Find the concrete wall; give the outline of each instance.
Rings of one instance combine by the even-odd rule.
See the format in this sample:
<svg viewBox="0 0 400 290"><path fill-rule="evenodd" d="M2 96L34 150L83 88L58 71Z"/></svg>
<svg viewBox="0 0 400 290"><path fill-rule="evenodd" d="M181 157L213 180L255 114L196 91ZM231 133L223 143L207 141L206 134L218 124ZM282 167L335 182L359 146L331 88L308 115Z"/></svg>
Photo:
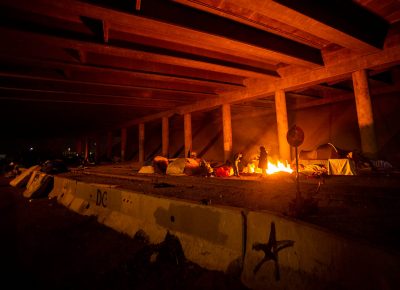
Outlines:
<svg viewBox="0 0 400 290"><path fill-rule="evenodd" d="M50 196L56 197L60 203L81 214L96 216L100 222L132 237L139 233L145 235L151 243L161 243L168 232L176 236L181 244L186 258L206 268L233 273L241 273L243 282L253 289L352 289L375 290L397 289L400 281L400 258L398 254L391 254L365 243L336 235L315 226L286 218L270 212L246 212L236 208L209 206L178 200L157 197L120 189L112 185L102 184L91 184L55 177L54 188Z"/></svg>

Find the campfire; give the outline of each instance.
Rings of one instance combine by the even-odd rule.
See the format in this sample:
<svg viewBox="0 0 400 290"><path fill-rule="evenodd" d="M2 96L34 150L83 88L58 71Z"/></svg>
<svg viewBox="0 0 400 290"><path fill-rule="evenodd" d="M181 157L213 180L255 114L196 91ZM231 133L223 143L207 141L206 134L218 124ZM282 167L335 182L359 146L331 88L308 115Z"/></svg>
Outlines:
<svg viewBox="0 0 400 290"><path fill-rule="evenodd" d="M269 175L274 174L279 172L283 172L292 173L293 171L287 161L284 163L280 161L278 161L275 163L268 161L268 168L265 172ZM249 163L246 169L247 173L262 173L262 171L261 169L256 167L256 164L252 163Z"/></svg>

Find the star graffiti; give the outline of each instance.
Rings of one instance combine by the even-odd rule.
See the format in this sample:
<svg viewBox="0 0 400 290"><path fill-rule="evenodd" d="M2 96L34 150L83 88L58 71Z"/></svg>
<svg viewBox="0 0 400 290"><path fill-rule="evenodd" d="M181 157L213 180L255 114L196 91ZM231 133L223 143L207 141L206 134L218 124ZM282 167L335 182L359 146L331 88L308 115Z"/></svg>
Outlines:
<svg viewBox="0 0 400 290"><path fill-rule="evenodd" d="M268 243L253 243L252 249L256 251L263 251L264 255L263 259L254 267L253 273L256 274L264 263L270 260L274 261L275 267L275 279L280 281L280 273L278 259L278 252L288 247L292 247L294 245L294 241L290 240L286 240L278 241L276 239L276 234L275 223L272 221L269 237Z"/></svg>

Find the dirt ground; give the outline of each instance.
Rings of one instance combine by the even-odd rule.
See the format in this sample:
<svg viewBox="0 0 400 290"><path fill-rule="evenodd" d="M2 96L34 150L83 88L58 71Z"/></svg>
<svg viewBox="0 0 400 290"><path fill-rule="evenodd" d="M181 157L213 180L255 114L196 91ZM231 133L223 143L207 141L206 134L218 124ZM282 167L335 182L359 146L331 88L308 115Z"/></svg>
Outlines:
<svg viewBox="0 0 400 290"><path fill-rule="evenodd" d="M0 273L1 289L75 289L183 289L246 289L237 277L229 276L217 271L209 271L184 259L182 250L172 237L161 245L150 245L140 237L131 238L99 224L94 217L81 216L46 198L37 199L29 201L22 196L22 190L8 186L9 179L0 177Z"/></svg>

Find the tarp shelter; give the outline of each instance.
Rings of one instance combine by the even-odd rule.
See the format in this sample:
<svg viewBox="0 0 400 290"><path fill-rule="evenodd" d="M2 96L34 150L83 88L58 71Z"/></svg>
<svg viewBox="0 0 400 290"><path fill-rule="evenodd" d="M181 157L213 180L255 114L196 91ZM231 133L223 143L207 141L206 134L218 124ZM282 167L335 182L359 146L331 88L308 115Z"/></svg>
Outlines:
<svg viewBox="0 0 400 290"><path fill-rule="evenodd" d="M199 163L197 160L190 158L177 158L168 164L167 171L166 169L166 174L171 175L190 175L195 174L195 172L199 170Z"/></svg>

